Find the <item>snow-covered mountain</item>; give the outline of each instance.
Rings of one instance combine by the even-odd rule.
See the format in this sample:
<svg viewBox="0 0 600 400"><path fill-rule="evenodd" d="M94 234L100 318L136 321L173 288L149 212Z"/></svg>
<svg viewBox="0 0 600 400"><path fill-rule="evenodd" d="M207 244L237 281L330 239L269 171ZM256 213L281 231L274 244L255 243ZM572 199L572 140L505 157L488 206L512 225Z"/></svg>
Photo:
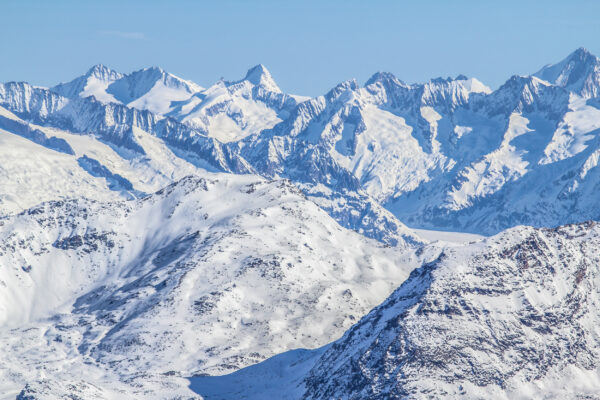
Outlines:
<svg viewBox="0 0 600 400"><path fill-rule="evenodd" d="M224 144L203 131L168 117L114 103L102 103L92 97L68 99L49 90L15 82L0 85L0 105L20 120L19 125L32 125L34 130L50 130L50 135L58 135L68 144L72 141L82 143L78 160L92 148L108 153L114 167L104 165L108 160L94 158L103 168L94 168L95 172L90 172L89 161L80 166L96 177L106 178L109 189L119 189L120 185L111 185L115 174L122 175L132 184L122 195L130 197L136 193L156 190L181 176L182 171L204 170L237 173L258 173L270 178L286 177L304 185L306 193L314 197L317 202L343 225L390 244L397 244L398 238L411 236L397 219L363 192L355 178L332 159L312 149L300 149L288 162L286 170L276 173L260 156L261 149L252 150L264 144L261 140L256 146L244 148L243 143ZM124 168L129 169L131 173L121 174ZM81 196L93 195L82 190ZM248 161L244 157L243 152L248 152ZM185 166L183 170L177 170L181 164ZM49 196L45 200L60 198ZM78 186L68 185L76 190Z"/></svg>
<svg viewBox="0 0 600 400"><path fill-rule="evenodd" d="M584 48L579 48L559 63L545 66L534 75L553 84L563 87L585 98L594 98L600 96L600 59L588 51Z"/></svg>
<svg viewBox="0 0 600 400"><path fill-rule="evenodd" d="M109 85L118 80L122 79L124 75L109 68L101 64L97 64L91 68L83 75L74 79L67 83L62 83L57 85L52 88L53 91L65 97L72 98L80 97L85 98L93 95L97 100L106 102L117 101L114 97L107 93L107 89Z"/></svg>
<svg viewBox="0 0 600 400"><path fill-rule="evenodd" d="M124 76L99 65L72 82L47 90L20 83L7 83L0 88L1 105L24 120L76 133L91 133L114 146L144 154L133 132L136 127L165 141L176 154L199 167L217 171L260 174L269 178L286 177L329 199L329 209L342 198L361 198L362 204L377 204L412 226L490 234L515 225L553 226L598 217L595 202L586 195L598 184L595 172L600 106L596 96L598 88L598 58L581 48L556 65L548 66L531 76L514 76L494 92L475 79L462 76L409 85L389 73L375 73L362 88L355 80L341 83L325 95L308 100L282 93L267 69L262 64L250 69L243 79L231 82L221 81L205 90L153 67ZM164 107L149 107L155 97L165 101ZM164 91L167 86L178 92L178 102ZM95 91L103 101L80 97ZM113 96L116 103L106 103L105 95Z"/></svg>
<svg viewBox="0 0 600 400"><path fill-rule="evenodd" d="M268 181L252 175L207 174L203 177L188 177L138 201L104 202L81 199L46 202L0 221L0 346L4 346L0 367L0 393L44 398L79 395L85 397L88 386L97 389L99 398L115 396L122 388L130 399L174 389L187 393L185 376L235 370L280 352L299 347L316 347L333 340L403 281L418 261L410 247L389 247L341 227L287 180ZM37 358L44 370L32 369L17 360ZM48 350L56 355L47 359Z"/></svg>
<svg viewBox="0 0 600 400"><path fill-rule="evenodd" d="M544 391L561 398L598 393L596 299L598 227L581 221L600 219L596 190L600 183L600 74L599 59L580 48L563 60L530 76L513 76L495 90L462 75L409 85L390 73L377 72L361 86L356 80L344 81L322 96L308 98L283 93L265 66L252 67L242 79L218 82L206 89L154 67L123 75L99 64L72 81L47 89L20 82L0 83L0 318L0 398L194 398L186 378L194 375L191 388L207 398L353 399L414 397L531 398ZM456 234L423 234L440 240L428 240L405 226L490 235L512 228L490 239L443 240ZM229 373L281 352L286 353L219 379L197 375Z"/></svg>
<svg viewBox="0 0 600 400"><path fill-rule="evenodd" d="M290 111L305 98L282 93L269 72L262 64L249 69L244 79L234 82L220 81L207 89L176 105L167 115L172 117L184 123L207 131L209 135L224 143L240 140L249 135L256 135L265 129L271 128L279 122L288 117Z"/></svg>
<svg viewBox="0 0 600 400"><path fill-rule="evenodd" d="M202 170L174 154L163 141L137 128L132 131L141 154L90 135L84 135L28 123L0 106L0 137L2 157L0 163L0 178L2 182L2 191L0 195L0 214L17 213L45 201L84 197L105 201L136 198L155 191L187 175L196 174Z"/></svg>
<svg viewBox="0 0 600 400"><path fill-rule="evenodd" d="M455 79L435 79L425 84L407 85L389 73L377 73L361 88L356 81L343 82L325 95L300 103L289 118L258 136L241 141L239 153L262 174L284 176L296 181L318 182L339 191L341 187L350 190L362 189L404 222L417 227L492 233L520 224L552 226L598 217L596 203L586 193L598 184L593 172L597 142L599 103L586 95L535 77L514 76L493 92L477 81L460 76ZM581 49L568 57L575 63L588 63L595 58ZM298 169L299 154L311 154L310 168ZM589 94L596 87L592 72L586 79ZM334 164L337 172L309 174L302 171L332 170ZM343 171L350 172L353 179L341 178Z"/></svg>
<svg viewBox="0 0 600 400"><path fill-rule="evenodd" d="M128 74L122 74L100 64L93 67L85 74L67 83L62 83L51 88L52 91L68 98L86 97L91 96L105 103L113 102L162 114L168 113L174 103L188 99L194 94L204 89L191 81L184 80L157 67L147 68Z"/></svg>
<svg viewBox="0 0 600 400"><path fill-rule="evenodd" d="M362 88L356 81L343 82L324 95L309 100L282 93L265 66L252 67L243 79L231 82L221 81L202 91L153 67L124 76L99 66L72 82L49 91L22 83L7 83L0 88L0 104L9 111L30 122L77 133L91 133L114 146L144 154L132 130L138 128L164 141L179 156L199 167L215 171L260 174L269 178L283 177L308 186L309 190L329 199L329 210L343 198L360 198L363 205L377 203L411 226L491 234L516 225L554 226L598 217L595 202L586 195L598 184L595 172L600 105L595 96L598 86L598 58L581 48L556 65L546 67L533 76L514 76L494 92L475 79L462 76L409 85L389 73L375 73ZM149 111L151 83L157 81L179 88L186 99ZM124 105L80 97L82 92L71 88L98 87L100 81L106 84L103 94L116 93ZM56 91L69 96L57 96Z"/></svg>
<svg viewBox="0 0 600 400"><path fill-rule="evenodd" d="M238 140L273 126L288 116L291 109L307 97L283 94L264 65L258 65L248 70L244 80L229 82L222 80L206 89L190 81L184 80L157 67L147 68L128 74L122 74L102 65L95 65L86 74L69 82L54 86L50 90L70 99L83 98L91 96L104 103L117 103L141 110L148 110L155 114L169 116L194 128L201 130L225 143Z"/></svg>
<svg viewBox="0 0 600 400"><path fill-rule="evenodd" d="M406 281L385 301L333 343L313 351L292 351L228 376L192 378L192 388L209 399L260 399L265 397L283 399L426 399L435 398L494 399L557 398L597 398L600 381L600 336L596 328L600 294L598 290L600 231L595 221L552 229L514 228L480 243L445 249L437 259L414 270Z"/></svg>

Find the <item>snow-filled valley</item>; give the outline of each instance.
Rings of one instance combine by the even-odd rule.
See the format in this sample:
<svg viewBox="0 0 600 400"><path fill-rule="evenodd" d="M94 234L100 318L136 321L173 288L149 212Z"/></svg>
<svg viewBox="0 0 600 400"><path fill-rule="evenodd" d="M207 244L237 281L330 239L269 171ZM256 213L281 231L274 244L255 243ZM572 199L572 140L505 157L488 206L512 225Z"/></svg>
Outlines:
<svg viewBox="0 0 600 400"><path fill-rule="evenodd" d="M600 205L595 194L600 183L600 59L579 48L563 60L528 76L513 76L494 91L474 77L436 78L425 83L407 84L388 72L377 72L361 86L355 79L342 82L323 95L312 98L283 92L264 65L252 66L242 79L220 80L206 88L153 66L126 74L98 64L71 81L46 88L23 82L0 83L0 399L273 399L528 398L599 398L598 265Z"/></svg>

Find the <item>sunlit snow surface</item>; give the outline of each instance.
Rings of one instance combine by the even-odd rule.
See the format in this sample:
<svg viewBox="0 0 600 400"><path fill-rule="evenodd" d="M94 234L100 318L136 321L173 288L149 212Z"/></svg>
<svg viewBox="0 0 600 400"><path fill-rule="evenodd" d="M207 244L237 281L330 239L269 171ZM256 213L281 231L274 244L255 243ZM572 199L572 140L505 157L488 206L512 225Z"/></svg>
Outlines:
<svg viewBox="0 0 600 400"><path fill-rule="evenodd" d="M454 246L444 249L439 258L418 268L391 296L333 343L317 350L295 350L279 355L259 364L222 377L190 377L191 388L209 400L237 398L260 399L262 394L268 394L268 398L297 399L328 399L451 398L473 398L524 399L545 396L550 398L597 398L600 381L600 337L596 327L600 293L596 284L600 276L597 251L600 241L598 226L593 222L553 229L514 228L496 236L465 246ZM269 384L257 377L264 376Z"/></svg>
<svg viewBox="0 0 600 400"><path fill-rule="evenodd" d="M27 382L37 391L48 385L48 393L66 393L57 382L77 382L83 396L88 385L95 386L104 397L114 392L112 380L118 379L132 396L147 392L157 396L171 384L183 391L180 378L198 373L223 373L252 364L276 353L299 347L318 347L334 339L392 291L419 262L412 250L386 246L342 228L288 181L267 181L252 175L240 176L204 173L203 177L188 177L148 197L136 201L104 203L84 199L44 203L21 214L1 220L0 273L0 344L8 347L0 363L4 393L21 390ZM32 370L17 360L39 357L44 369Z"/></svg>
<svg viewBox="0 0 600 400"><path fill-rule="evenodd" d="M0 398L198 398L198 392L210 398L387 398L394 397L535 398L541 391L561 399L598 393L597 282L598 227L583 220L598 218L600 60L581 48L554 66L545 67L533 76L514 76L494 92L472 77L437 78L423 84L406 84L390 73L376 73L362 86L355 80L345 81L314 99L283 93L265 67L257 64L241 80L220 81L205 89L156 67L123 74L99 64L72 81L49 89L13 82L0 86Z"/></svg>

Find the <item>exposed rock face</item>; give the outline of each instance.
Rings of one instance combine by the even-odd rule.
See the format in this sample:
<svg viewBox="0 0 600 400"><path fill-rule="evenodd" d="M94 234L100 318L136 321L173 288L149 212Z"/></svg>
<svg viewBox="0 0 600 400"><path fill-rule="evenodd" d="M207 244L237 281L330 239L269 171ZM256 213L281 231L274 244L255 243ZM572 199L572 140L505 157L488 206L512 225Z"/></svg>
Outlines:
<svg viewBox="0 0 600 400"><path fill-rule="evenodd" d="M410 277L397 291L334 344L318 361L306 380L307 390L303 398L318 399L368 399L457 397L467 398L496 397L517 398L541 391L547 395L566 398L597 394L600 372L598 361L600 337L594 327L600 296L597 286L600 275L597 248L600 243L599 230L594 222L551 229L515 228L471 248L447 250L435 261L413 271Z"/></svg>
<svg viewBox="0 0 600 400"><path fill-rule="evenodd" d="M552 229L514 228L478 243L444 249L436 259L414 270L406 281L386 300L345 333L342 338L318 350L285 353L260 364L224 377L198 377L192 379L192 386L196 392L214 399L225 399L236 396L259 400L262 392L281 399L336 399L522 398L539 397L541 393L549 398L597 398L600 385L600 336L596 330L600 300L600 258L597 249L600 244L600 229L594 221ZM257 380L257 376L267 376L268 386Z"/></svg>

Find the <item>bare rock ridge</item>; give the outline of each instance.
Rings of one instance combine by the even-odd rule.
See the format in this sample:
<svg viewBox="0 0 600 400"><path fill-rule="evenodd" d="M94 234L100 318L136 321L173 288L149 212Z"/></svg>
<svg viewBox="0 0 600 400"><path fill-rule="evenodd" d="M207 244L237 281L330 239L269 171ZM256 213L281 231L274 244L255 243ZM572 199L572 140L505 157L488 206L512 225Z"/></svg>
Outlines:
<svg viewBox="0 0 600 400"><path fill-rule="evenodd" d="M342 338L318 350L286 353L228 376L192 378L192 388L209 399L225 399L243 395L250 399L260 399L260 390L268 390L273 398L298 399L334 399L519 398L543 396L562 398L597 398L597 389L600 384L600 367L597 363L600 338L595 329L596 309L600 296L596 283L599 275L597 250L600 238L597 223L591 222L550 229L514 228L474 246L447 249L435 260L415 269L407 280L386 300L350 329ZM269 389L263 389L255 374L267 377Z"/></svg>

